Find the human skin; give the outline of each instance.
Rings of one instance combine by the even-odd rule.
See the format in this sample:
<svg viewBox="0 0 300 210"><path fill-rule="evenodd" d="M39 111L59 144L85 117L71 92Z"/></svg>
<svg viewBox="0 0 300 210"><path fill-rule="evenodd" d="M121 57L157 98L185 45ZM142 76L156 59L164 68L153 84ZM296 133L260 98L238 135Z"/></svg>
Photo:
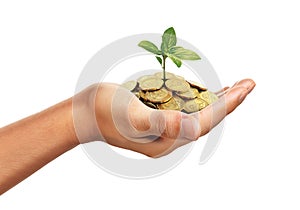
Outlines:
<svg viewBox="0 0 300 210"><path fill-rule="evenodd" d="M14 186L57 157L82 143L87 143L93 141L104 141L112 145L141 153L150 157L156 158L167 154L179 147L196 140L207 133L227 115L240 105L255 86L254 80L246 79L238 82L230 88L225 88L218 93L222 95L217 102L196 113L186 114L177 111L165 110L155 110L147 107L128 91L115 84L105 83L90 86L73 97L59 103L43 111L11 124L0 129L0 195ZM122 93L118 97L123 103L114 103L114 95Z"/></svg>

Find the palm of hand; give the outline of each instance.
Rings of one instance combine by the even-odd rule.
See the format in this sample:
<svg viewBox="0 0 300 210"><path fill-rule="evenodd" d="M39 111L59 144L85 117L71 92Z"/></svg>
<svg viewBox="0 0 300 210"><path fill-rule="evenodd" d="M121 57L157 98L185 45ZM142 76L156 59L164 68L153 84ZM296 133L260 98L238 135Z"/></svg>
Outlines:
<svg viewBox="0 0 300 210"><path fill-rule="evenodd" d="M114 84L104 84L100 85L96 95L95 107L98 126L104 140L109 144L141 153L151 157L159 157L167 154L179 147L196 140L210 131L216 125L228 114L232 112L245 98L252 90L256 84L250 79L246 79L237 83L230 88L227 87L218 92L221 96L219 100L213 104L198 112L191 114L187 114L176 111L168 110L155 110L147 107L128 91Z"/></svg>

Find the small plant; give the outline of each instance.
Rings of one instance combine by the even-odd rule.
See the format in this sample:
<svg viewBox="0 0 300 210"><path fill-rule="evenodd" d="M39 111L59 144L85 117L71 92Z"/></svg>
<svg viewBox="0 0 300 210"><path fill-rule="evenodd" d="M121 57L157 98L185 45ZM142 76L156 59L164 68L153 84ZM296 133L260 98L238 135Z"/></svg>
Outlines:
<svg viewBox="0 0 300 210"><path fill-rule="evenodd" d="M144 40L137 45L152 53L156 55L156 58L161 65L163 70L163 78L164 82L166 81L165 70L166 59L169 57L176 65L178 68L182 66L182 61L180 60L197 60L201 59L198 54L190 50L184 48L180 46L176 46L177 40L175 31L173 27L170 27L163 33L161 46L160 49L154 44L152 42Z"/></svg>

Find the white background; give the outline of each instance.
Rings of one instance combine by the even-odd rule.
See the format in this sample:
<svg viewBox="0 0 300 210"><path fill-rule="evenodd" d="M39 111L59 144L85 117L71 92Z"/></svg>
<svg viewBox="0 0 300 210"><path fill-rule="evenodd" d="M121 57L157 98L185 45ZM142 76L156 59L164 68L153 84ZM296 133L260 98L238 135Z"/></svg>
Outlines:
<svg viewBox="0 0 300 210"><path fill-rule="evenodd" d="M162 176L146 180L127 180L110 175L95 166L85 155L79 146L58 158L0 197L0 209L70 209L74 208L95 209L238 209L300 209L299 197L300 181L299 162L300 158L299 127L299 78L297 74L300 69L299 57L300 53L299 8L296 1L232 1L144 1L50 1L46 3L39 1L12 1L0 2L0 127L44 109L72 95L80 72L91 56L104 46L115 40L129 35L143 33L162 33L168 26L174 26L179 37L190 42L201 50L215 67L223 85L232 85L235 81L247 77L253 78L257 82L257 87L240 107L227 118L225 131L220 145L215 155L204 165L198 165L201 148L204 142L198 141L192 152L177 168Z"/></svg>

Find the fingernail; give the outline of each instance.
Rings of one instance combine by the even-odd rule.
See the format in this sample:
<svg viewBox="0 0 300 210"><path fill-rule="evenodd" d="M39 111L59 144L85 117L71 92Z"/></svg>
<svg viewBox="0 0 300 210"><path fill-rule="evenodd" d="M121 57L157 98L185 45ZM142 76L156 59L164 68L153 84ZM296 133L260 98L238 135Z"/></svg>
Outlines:
<svg viewBox="0 0 300 210"><path fill-rule="evenodd" d="M244 90L241 94L239 100L240 103L243 102L243 101L246 97L248 95L248 91L246 90Z"/></svg>
<svg viewBox="0 0 300 210"><path fill-rule="evenodd" d="M198 138L199 126L199 122L194 117L190 116L183 116L182 120L181 129L181 137L188 138L186 139L196 140Z"/></svg>

